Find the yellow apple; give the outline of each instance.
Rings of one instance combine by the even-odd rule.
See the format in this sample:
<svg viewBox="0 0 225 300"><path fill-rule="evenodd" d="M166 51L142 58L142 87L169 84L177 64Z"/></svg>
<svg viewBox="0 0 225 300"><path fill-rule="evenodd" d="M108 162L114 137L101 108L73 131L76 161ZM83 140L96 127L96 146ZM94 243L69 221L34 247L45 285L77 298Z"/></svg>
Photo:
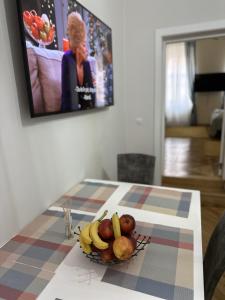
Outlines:
<svg viewBox="0 0 225 300"><path fill-rule="evenodd" d="M114 242L113 243L113 251L116 257L120 260L125 260L129 259L132 255L135 249L134 248L132 241L128 238L124 236L119 236L121 237L116 238Z"/></svg>

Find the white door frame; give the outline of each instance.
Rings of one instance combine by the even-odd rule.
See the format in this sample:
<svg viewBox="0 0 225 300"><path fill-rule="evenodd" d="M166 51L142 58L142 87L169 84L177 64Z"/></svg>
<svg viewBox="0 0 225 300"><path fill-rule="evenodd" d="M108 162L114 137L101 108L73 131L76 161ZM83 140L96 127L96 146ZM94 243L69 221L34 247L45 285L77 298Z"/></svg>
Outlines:
<svg viewBox="0 0 225 300"><path fill-rule="evenodd" d="M165 47L166 43L170 42L181 41L187 41L206 38L224 36L225 34L225 20L219 20L205 23L195 24L178 27L165 28L156 30L155 47L155 81L154 124L154 152L156 156L155 180L155 184L161 185L161 181L163 172L164 162L164 149L165 127Z"/></svg>

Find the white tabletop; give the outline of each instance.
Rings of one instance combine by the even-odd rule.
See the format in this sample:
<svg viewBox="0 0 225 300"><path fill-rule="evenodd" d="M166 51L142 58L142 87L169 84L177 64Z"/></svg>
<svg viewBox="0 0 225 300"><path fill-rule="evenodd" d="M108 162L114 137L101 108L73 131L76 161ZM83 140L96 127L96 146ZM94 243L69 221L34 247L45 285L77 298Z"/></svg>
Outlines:
<svg viewBox="0 0 225 300"><path fill-rule="evenodd" d="M137 299L161 299L139 292L102 282L101 279L106 270L106 266L91 263L81 252L77 243L58 268L56 274L38 298L41 300L54 300L58 298L63 300L86 299L89 297L92 299L104 299L107 297L108 300L128 299L130 300ZM119 185L119 186L111 196L100 209L97 214L87 213L87 214L95 216L96 220L107 208L110 217L116 210L120 216L125 213L133 215L137 221L193 230L194 234L194 247L193 251L194 259L194 300L204 300L203 270L202 249L201 214L200 192L195 190L178 189L165 187L160 187L160 189L175 190L185 192L192 192L192 198L188 218L179 217L127 207L119 206L118 204L124 195L129 191L133 184L127 183L88 179L87 181ZM56 207L52 207L53 210L61 210L61 208ZM85 213L80 211L74 210L71 212L81 213Z"/></svg>

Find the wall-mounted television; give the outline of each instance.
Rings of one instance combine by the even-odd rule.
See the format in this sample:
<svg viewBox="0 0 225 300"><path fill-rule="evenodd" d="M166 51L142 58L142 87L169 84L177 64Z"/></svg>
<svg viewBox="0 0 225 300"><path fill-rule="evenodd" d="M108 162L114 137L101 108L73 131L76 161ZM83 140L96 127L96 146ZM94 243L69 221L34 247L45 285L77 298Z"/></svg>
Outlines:
<svg viewBox="0 0 225 300"><path fill-rule="evenodd" d="M29 98L31 117L37 117L51 114L55 114L100 108L110 106L114 104L113 95L113 74L112 51L112 29L108 26L77 1L73 0L18 0L18 11L24 57L24 62Z"/></svg>
<svg viewBox="0 0 225 300"><path fill-rule="evenodd" d="M209 73L205 74L195 74L194 87L194 91L197 92L214 92L225 91L225 73Z"/></svg>

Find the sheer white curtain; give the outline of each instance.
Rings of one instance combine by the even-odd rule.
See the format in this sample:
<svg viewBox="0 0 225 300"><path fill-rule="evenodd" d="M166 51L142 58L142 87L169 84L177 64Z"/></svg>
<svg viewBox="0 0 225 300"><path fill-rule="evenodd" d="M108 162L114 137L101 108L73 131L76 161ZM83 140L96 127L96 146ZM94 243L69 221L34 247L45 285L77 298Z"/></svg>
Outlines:
<svg viewBox="0 0 225 300"><path fill-rule="evenodd" d="M166 122L167 126L185 126L190 125L191 117L191 113L193 105L191 98L189 82L186 56L185 47L185 43L172 43L166 45Z"/></svg>

